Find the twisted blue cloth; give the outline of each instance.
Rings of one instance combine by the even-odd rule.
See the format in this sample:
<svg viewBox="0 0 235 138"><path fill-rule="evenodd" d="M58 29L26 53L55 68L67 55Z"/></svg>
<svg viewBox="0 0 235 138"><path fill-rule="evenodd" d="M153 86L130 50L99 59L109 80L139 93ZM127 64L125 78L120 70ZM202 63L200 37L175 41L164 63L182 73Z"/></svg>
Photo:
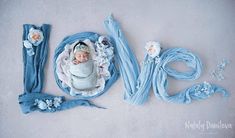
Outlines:
<svg viewBox="0 0 235 138"><path fill-rule="evenodd" d="M24 80L24 93L20 95L19 96L19 103L23 113L28 113L37 110L43 112L52 112L59 111L72 108L78 106L97 106L86 100L78 99L65 101L67 100L62 96L55 96L43 93L42 91L44 80L44 68L47 60L48 50L48 45L50 29L50 25L46 24L44 24L40 27L38 27L34 25L29 24L25 24L24 26L23 24L23 40L27 40L30 29L33 28L41 31L43 35L43 40L40 44L36 46L32 46L32 48L28 48L24 46L22 50L23 50ZM30 53L33 52L34 54Z"/></svg>
<svg viewBox="0 0 235 138"><path fill-rule="evenodd" d="M105 25L108 32L110 36L112 36L116 44L115 46L117 59L119 64L120 72L125 88L125 92L124 99L133 104L143 104L148 99L151 86L153 87L154 94L159 98L163 100L168 102L181 103L189 103L193 100L204 99L215 93L221 93L225 96L228 96L228 92L223 88L217 85L208 83L206 82L194 85L186 89L181 91L174 95L169 95L167 91L168 82L167 79L168 77L172 77L179 80L193 80L197 79L200 75L202 70L202 64L200 59L194 54L187 50L183 48L174 48L166 50L161 53L159 57L153 58L146 54L144 59L144 63L140 70L137 60L135 56L130 48L128 43L117 21L110 15L105 21ZM193 70L186 72L179 72L169 67L168 63L172 62L177 61L185 62L187 66Z"/></svg>

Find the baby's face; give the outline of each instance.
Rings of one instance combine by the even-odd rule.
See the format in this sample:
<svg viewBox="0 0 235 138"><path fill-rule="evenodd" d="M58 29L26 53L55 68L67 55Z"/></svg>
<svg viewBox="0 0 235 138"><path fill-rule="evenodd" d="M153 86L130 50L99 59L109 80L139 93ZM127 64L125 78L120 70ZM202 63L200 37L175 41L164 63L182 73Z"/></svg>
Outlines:
<svg viewBox="0 0 235 138"><path fill-rule="evenodd" d="M75 55L74 55L76 60L82 63L83 62L84 62L88 61L89 57L89 53L81 51L77 52L76 51Z"/></svg>

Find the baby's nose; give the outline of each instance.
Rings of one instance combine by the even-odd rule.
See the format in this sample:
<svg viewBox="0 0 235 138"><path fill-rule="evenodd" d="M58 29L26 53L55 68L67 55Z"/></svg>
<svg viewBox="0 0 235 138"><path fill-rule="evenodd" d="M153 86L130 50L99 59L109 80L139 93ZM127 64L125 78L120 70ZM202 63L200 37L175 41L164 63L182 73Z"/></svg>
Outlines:
<svg viewBox="0 0 235 138"><path fill-rule="evenodd" d="M87 57L82 57L82 60L87 60Z"/></svg>

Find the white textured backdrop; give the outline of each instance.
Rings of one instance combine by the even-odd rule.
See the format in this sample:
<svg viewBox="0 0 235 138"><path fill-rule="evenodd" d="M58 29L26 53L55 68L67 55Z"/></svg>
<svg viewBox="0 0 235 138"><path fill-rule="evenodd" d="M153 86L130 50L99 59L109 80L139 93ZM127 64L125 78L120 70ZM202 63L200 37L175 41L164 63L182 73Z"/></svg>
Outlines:
<svg viewBox="0 0 235 138"><path fill-rule="evenodd" d="M234 71L235 45L235 0L163 0L137 0L133 1L121 0L50 0L0 0L0 68L0 138L62 138L66 137L79 138L93 137L102 138L120 137L127 138L180 137L197 137L230 138L235 137L235 98L234 94L235 84ZM190 82L184 81L176 81L170 78L170 93L174 93L190 86L195 83L205 81L214 82L224 87L231 92L231 96L227 100L223 98L218 94L206 100L193 102L192 104L186 105L167 103L155 98L152 92L147 103L142 106L136 106L130 105L123 100L123 86L121 78L115 83L107 93L93 100L97 104L107 107L109 109L105 110L94 108L78 107L66 111L50 114L45 114L36 112L25 115L21 113L17 100L18 95L22 93L23 85L22 44L22 24L29 23L40 25L43 23L48 23L52 25L51 36L49 45L50 49L47 65L45 71L45 92L51 93L57 95L65 95L56 85L53 74L53 56L55 48L65 36L84 31L94 31L102 34L106 34L103 24L104 18L108 16L112 12L115 17L119 21L134 52L140 62L143 61L145 42L149 40L157 40L161 42L164 48L175 47L181 47L189 49L200 56L204 64L203 74L198 80ZM210 76L210 72L215 69L216 65L223 57L232 60L224 73L226 80L218 82ZM219 121L223 124L232 125L232 128L202 129L201 126L207 122L217 125ZM189 121L193 127L187 128L184 124ZM181 69L181 64L175 67Z"/></svg>

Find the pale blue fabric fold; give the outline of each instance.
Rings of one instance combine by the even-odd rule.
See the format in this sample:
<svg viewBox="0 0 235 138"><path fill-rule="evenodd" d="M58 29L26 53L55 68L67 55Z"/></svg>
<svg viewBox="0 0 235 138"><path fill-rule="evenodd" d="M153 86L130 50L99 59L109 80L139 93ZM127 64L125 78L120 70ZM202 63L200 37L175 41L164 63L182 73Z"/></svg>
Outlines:
<svg viewBox="0 0 235 138"><path fill-rule="evenodd" d="M144 63L140 70L137 60L135 56L130 48L128 43L124 35L118 22L111 15L104 22L107 30L110 36L112 36L116 44L115 47L117 60L119 65L120 73L121 74L125 89L124 99L133 104L142 104L146 102L148 98L151 87L152 85L155 96L167 102L180 103L189 103L193 100L204 99L215 93L221 93L225 96L228 96L228 92L223 88L217 85L208 83L206 82L194 85L186 89L181 91L174 95L169 95L167 89L168 84L167 77L172 77L179 80L193 80L197 79L200 75L202 70L202 64L200 59L194 54L187 50L183 48L173 48L166 50L162 51L159 57L153 58L146 54L144 59ZM172 62L177 61L185 62L187 66L191 68L191 71L187 72L179 72L169 67L168 63Z"/></svg>
<svg viewBox="0 0 235 138"><path fill-rule="evenodd" d="M77 99L73 100L65 100L65 98L61 96L55 96L43 93L42 91L44 80L44 68L47 60L48 50L48 45L50 30L50 25L46 24L44 24L40 27L38 27L34 25L29 24L25 24L24 26L23 24L23 40L27 40L29 32L30 29L33 28L42 31L44 38L42 42L37 46L33 46L31 50L35 51L33 55L29 55L27 52L27 48L23 46L23 50L24 80L24 93L20 95L19 96L19 103L23 113L28 113L37 110L43 112L52 112L59 111L72 108L78 106L92 106L99 107L86 100Z"/></svg>

